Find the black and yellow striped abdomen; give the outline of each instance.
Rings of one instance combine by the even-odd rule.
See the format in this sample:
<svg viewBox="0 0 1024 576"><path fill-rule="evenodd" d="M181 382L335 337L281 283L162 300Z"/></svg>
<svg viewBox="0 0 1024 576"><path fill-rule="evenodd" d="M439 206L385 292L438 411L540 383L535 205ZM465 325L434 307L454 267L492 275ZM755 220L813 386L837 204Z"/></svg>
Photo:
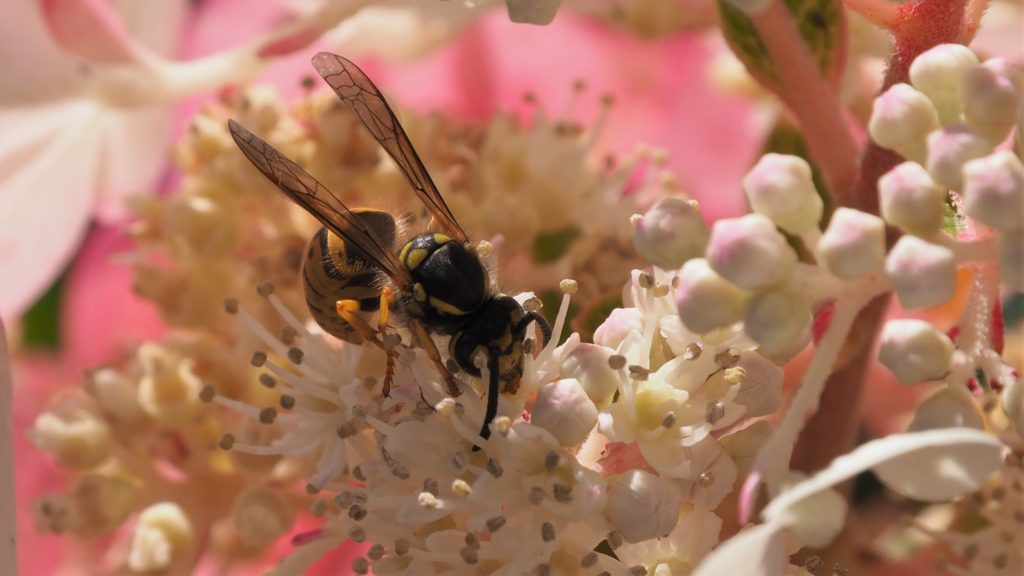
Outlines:
<svg viewBox="0 0 1024 576"><path fill-rule="evenodd" d="M326 332L340 338L357 344L362 342L362 338L351 325L340 317L336 310L336 303L340 300L355 300L360 302L360 310L369 312L378 310L381 292L388 279L383 272L371 265L340 237L322 227L309 243L303 268L303 282L307 304L314 319ZM397 225L394 217L386 211L370 209L357 209L352 211L354 216L362 222L389 251L393 248L397 234Z"/></svg>

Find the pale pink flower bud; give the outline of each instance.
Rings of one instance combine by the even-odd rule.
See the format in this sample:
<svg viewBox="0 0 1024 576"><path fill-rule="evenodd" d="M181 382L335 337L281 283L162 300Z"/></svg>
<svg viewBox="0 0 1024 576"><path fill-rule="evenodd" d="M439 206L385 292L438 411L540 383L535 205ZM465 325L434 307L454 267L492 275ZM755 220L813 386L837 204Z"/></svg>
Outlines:
<svg viewBox="0 0 1024 576"><path fill-rule="evenodd" d="M743 181L743 186L753 211L766 216L781 228L794 235L817 226L822 216L823 203L812 181L812 172L808 163L800 157L790 155L766 154L757 163Z"/></svg>
<svg viewBox="0 0 1024 576"><path fill-rule="evenodd" d="M610 404L618 387L619 377L616 371L611 368L608 362L614 351L603 346L594 344L580 343L565 359L561 365L561 374L563 378L574 377L596 406L603 409Z"/></svg>
<svg viewBox="0 0 1024 576"><path fill-rule="evenodd" d="M943 377L949 372L953 356L954 346L951 340L926 321L914 319L902 319L887 322L882 333L879 359L896 377L903 384L910 385L929 380L935 380Z"/></svg>
<svg viewBox="0 0 1024 576"><path fill-rule="evenodd" d="M882 217L891 224L909 233L921 236L928 236L940 230L944 220L945 190L934 182L928 173L921 165L914 162L906 162L895 167L879 179L878 184Z"/></svg>
<svg viewBox="0 0 1024 576"><path fill-rule="evenodd" d="M903 307L909 311L938 305L946 302L954 295L956 282L956 264L953 252L942 246L932 244L914 236L902 236L889 253L886 263L886 276L896 292Z"/></svg>
<svg viewBox="0 0 1024 576"><path fill-rule="evenodd" d="M695 201L670 196L661 200L636 221L633 238L636 249L642 257L656 266L666 270L676 270L688 260L702 256L710 234L710 230L703 218Z"/></svg>
<svg viewBox="0 0 1024 576"><path fill-rule="evenodd" d="M597 409L577 380L572 378L558 380L539 389L531 414L531 423L545 429L552 434L562 446L576 446L584 440L597 423L598 415Z"/></svg>
<svg viewBox="0 0 1024 576"><path fill-rule="evenodd" d="M965 74L979 65L978 59L972 50L960 44L940 44L917 56L911 65L909 73L912 85L931 99L937 110L940 119L943 124L950 124L960 121L961 112L963 79Z"/></svg>
<svg viewBox="0 0 1024 576"><path fill-rule="evenodd" d="M1016 122L1021 100L1020 70L999 57L987 61L970 71L964 76L963 93L965 118L994 145L1003 141Z"/></svg>
<svg viewBox="0 0 1024 576"><path fill-rule="evenodd" d="M1024 291L1024 229L999 235L999 261L1003 280L1009 288L1019 292Z"/></svg>
<svg viewBox="0 0 1024 576"><path fill-rule="evenodd" d="M965 163L984 156L992 152L987 140L968 126L963 124L948 127L932 133L928 136L928 152L927 169L935 182L954 190L963 190L963 179L962 174Z"/></svg>
<svg viewBox="0 0 1024 576"><path fill-rule="evenodd" d="M713 271L706 260L701 258L688 261L681 270L679 283L676 293L676 301L680 319L689 330L698 333L705 333L715 329L731 325L743 319L747 297L745 293Z"/></svg>
<svg viewBox="0 0 1024 576"><path fill-rule="evenodd" d="M775 290L756 295L749 303L744 324L744 332L759 344L762 351L771 357L785 359L800 351L810 340L813 317L808 302L801 296L785 291Z"/></svg>
<svg viewBox="0 0 1024 576"><path fill-rule="evenodd" d="M681 489L673 482L642 470L634 469L623 474L609 478L607 488L608 492L606 512L609 521L627 542L638 542L666 536L672 531L678 520L681 495Z"/></svg>
<svg viewBox="0 0 1024 576"><path fill-rule="evenodd" d="M978 408L977 403L965 386L944 386L943 388L923 401L916 410L914 418L908 428L909 432L955 427L968 427L984 431L984 420Z"/></svg>
<svg viewBox="0 0 1024 576"><path fill-rule="evenodd" d="M611 312L606 320L594 332L594 343L611 349L616 349L631 331L643 332L643 319L639 311L635 308L616 308Z"/></svg>
<svg viewBox="0 0 1024 576"><path fill-rule="evenodd" d="M857 279L882 270L885 262L885 222L879 217L852 209L840 207L834 213L827 228L818 242L817 249L819 255L830 272L840 278L848 280Z"/></svg>
<svg viewBox="0 0 1024 576"><path fill-rule="evenodd" d="M991 155L968 162L963 168L964 182L963 194L965 213L973 219L992 228L1003 231L1014 231L1024 228L1024 165L1011 151L1000 151Z"/></svg>
<svg viewBox="0 0 1024 576"><path fill-rule="evenodd" d="M940 127L937 111L929 98L906 83L894 85L875 99L871 117L869 123L869 132L873 140L882 147L895 151L909 160L923 162L926 156L926 146L925 139L928 133Z"/></svg>
<svg viewBox="0 0 1024 576"><path fill-rule="evenodd" d="M748 290L760 290L779 284L789 275L796 262L796 255L770 219L760 214L749 214L739 218L720 220L714 224L706 255L709 264L714 271L741 288Z"/></svg>

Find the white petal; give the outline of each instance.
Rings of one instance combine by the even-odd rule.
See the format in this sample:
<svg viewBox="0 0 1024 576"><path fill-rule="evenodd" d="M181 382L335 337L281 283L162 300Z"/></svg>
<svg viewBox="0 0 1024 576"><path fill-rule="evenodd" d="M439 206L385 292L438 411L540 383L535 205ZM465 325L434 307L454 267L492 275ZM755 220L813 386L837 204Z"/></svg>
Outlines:
<svg viewBox="0 0 1024 576"><path fill-rule="evenodd" d="M777 576L782 575L787 559L781 525L767 523L744 530L733 537L714 550L697 568L691 576L716 576L738 574L746 576Z"/></svg>
<svg viewBox="0 0 1024 576"><path fill-rule="evenodd" d="M76 249L85 230L96 194L99 149L97 136L98 116L95 108L85 105L69 115L60 133L0 183L0 267L4 272L4 282L0 283L0 316L10 319L20 314L58 275Z"/></svg>
<svg viewBox="0 0 1024 576"><path fill-rule="evenodd" d="M133 195L155 194L159 178L167 166L170 156L169 149L170 145L171 113L166 107L110 111L104 112L102 133L103 137L102 178L99 189L100 194L97 200L97 217L109 221L123 216L126 198Z"/></svg>
<svg viewBox="0 0 1024 576"><path fill-rule="evenodd" d="M18 1L5 3L3 16L0 20L0 54L4 55L4 70L0 78L0 105L7 106L33 104L67 97L81 92L86 79L80 72L77 63L63 53L51 38L42 18L40 2Z"/></svg>
<svg viewBox="0 0 1024 576"><path fill-rule="evenodd" d="M946 500L975 490L1000 464L1001 445L997 439L985 433L970 429L952 428L894 435L867 443L848 454L837 458L825 469L776 497L761 513L765 519L775 518L800 501L820 491L834 486L871 468L888 487L907 496L922 500Z"/></svg>
<svg viewBox="0 0 1024 576"><path fill-rule="evenodd" d="M139 43L161 55L172 55L180 37L181 26L190 4L189 0L162 0L158 2L140 2L129 0L115 0L116 8L121 17L125 27Z"/></svg>

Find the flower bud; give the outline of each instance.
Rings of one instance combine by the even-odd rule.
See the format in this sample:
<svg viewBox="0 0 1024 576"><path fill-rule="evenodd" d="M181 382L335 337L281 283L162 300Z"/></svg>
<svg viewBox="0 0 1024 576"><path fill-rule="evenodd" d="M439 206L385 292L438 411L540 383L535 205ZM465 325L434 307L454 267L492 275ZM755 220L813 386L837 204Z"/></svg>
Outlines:
<svg viewBox="0 0 1024 576"><path fill-rule="evenodd" d="M826 488L785 508L777 518L790 529L801 543L812 548L825 548L837 537L844 527L848 507L845 499L832 488ZM806 479L806 475L799 472L789 471L784 481L788 488Z"/></svg>
<svg viewBox="0 0 1024 576"><path fill-rule="evenodd" d="M99 368L88 375L87 389L97 402L104 412L121 424L130 426L139 424L145 421L146 417L138 403L135 383L112 368Z"/></svg>
<svg viewBox="0 0 1024 576"><path fill-rule="evenodd" d="M670 196L661 200L636 221L633 239L636 248L641 257L664 270L676 270L688 260L702 256L711 231L705 222L695 201Z"/></svg>
<svg viewBox="0 0 1024 576"><path fill-rule="evenodd" d="M935 183L927 172L921 165L914 162L906 162L895 167L878 180L881 216L891 224L909 233L921 236L928 236L941 229L944 217L945 193L942 187Z"/></svg>
<svg viewBox="0 0 1024 576"><path fill-rule="evenodd" d="M882 219L870 214L847 208L840 207L834 213L826 230L818 242L817 252L830 272L840 278L847 280L857 279L882 270L885 260L885 224Z"/></svg>
<svg viewBox="0 0 1024 576"><path fill-rule="evenodd" d="M923 94L907 84L900 83L894 85L875 99L869 124L869 132L872 139L880 146L895 151L909 160L923 162L926 156L926 146L925 139L928 133L940 127L938 114L932 102Z"/></svg>
<svg viewBox="0 0 1024 576"><path fill-rule="evenodd" d="M167 570L181 562L186 561L191 554L194 535L191 523L179 506L168 501L150 506L141 512L133 537L127 563L130 569L137 572L146 572Z"/></svg>
<svg viewBox="0 0 1024 576"><path fill-rule="evenodd" d="M974 220L1001 231L1012 231L1024 229L1024 165L1011 151L1000 151L969 162L963 167L964 185L963 192L965 213Z"/></svg>
<svg viewBox="0 0 1024 576"><path fill-rule="evenodd" d="M634 543L666 536L672 531L678 520L681 495L681 490L675 483L643 470L634 469L622 474L608 479L606 513L609 521L616 531L620 533L626 541Z"/></svg>
<svg viewBox="0 0 1024 576"><path fill-rule="evenodd" d="M999 234L999 260L1002 278L1005 283L1010 289L1020 292L1024 292L1024 230Z"/></svg>
<svg viewBox="0 0 1024 576"><path fill-rule="evenodd" d="M139 403L145 412L162 423L171 424L186 422L194 415L200 404L199 393L202 388L202 381L193 373L191 360L182 358L159 345L146 343L141 346L138 353L144 372L138 388Z"/></svg>
<svg viewBox="0 0 1024 576"><path fill-rule="evenodd" d="M290 531L294 520L294 512L291 504L282 492L261 486L256 486L247 490L238 497L234 503L231 516L234 527L244 545L253 548L268 546L282 536Z"/></svg>
<svg viewBox="0 0 1024 576"><path fill-rule="evenodd" d="M923 401L916 410L914 418L908 428L909 432L921 431L954 427L968 427L984 431L984 421L977 404L965 386L944 386L943 388Z"/></svg>
<svg viewBox="0 0 1024 576"><path fill-rule="evenodd" d="M902 306L907 310L915 310L945 303L954 295L956 284L956 266L954 254L948 248L930 243L913 236L902 236L889 253L886 263L886 276L896 292Z"/></svg>
<svg viewBox="0 0 1024 576"><path fill-rule="evenodd" d="M739 287L748 290L760 290L779 284L789 275L796 262L796 255L770 219L760 214L749 214L739 218L720 220L713 227L707 251L707 261L715 272Z"/></svg>
<svg viewBox="0 0 1024 576"><path fill-rule="evenodd" d="M943 377L949 372L953 357L954 347L949 338L940 332L928 322L914 319L904 319L888 321L882 332L879 359L896 377L903 384L910 385L929 380L935 380Z"/></svg>
<svg viewBox="0 0 1024 576"><path fill-rule="evenodd" d="M987 61L965 74L963 83L964 114L967 121L971 124L994 145L1001 143L1015 124L1021 100L1020 70L1002 59L996 58Z"/></svg>
<svg viewBox="0 0 1024 576"><path fill-rule="evenodd" d="M822 215L823 203L813 183L811 168L805 160L797 156L776 154L766 154L757 163L743 181L743 187L754 212L765 215L783 230L795 234L817 227Z"/></svg>
<svg viewBox="0 0 1024 576"><path fill-rule="evenodd" d="M813 320L809 304L803 297L786 291L775 290L756 295L750 302L744 324L744 332L757 342L769 357L785 359L800 351L810 340L812 320Z"/></svg>
<svg viewBox="0 0 1024 576"><path fill-rule="evenodd" d="M743 319L747 297L744 292L714 272L704 258L689 260L681 270L679 283L676 293L676 301L680 319L689 330L698 333L702 333L733 324Z"/></svg>
<svg viewBox="0 0 1024 576"><path fill-rule="evenodd" d="M609 315L607 319L594 331L594 343L610 349L617 349L631 331L643 332L643 319L639 311L635 308L616 308Z"/></svg>
<svg viewBox="0 0 1024 576"><path fill-rule="evenodd" d="M575 446L585 440L597 422L598 410L580 385L579 381L573 378L558 380L539 389L531 414L531 423L548 431L563 446Z"/></svg>
<svg viewBox="0 0 1024 576"><path fill-rule="evenodd" d="M109 457L112 447L110 430L105 421L73 397L68 397L51 409L39 415L29 433L30 440L42 451L53 454L59 466L63 468L82 470L92 468L102 463Z"/></svg>
<svg viewBox="0 0 1024 576"><path fill-rule="evenodd" d="M565 378L572 377L576 378L587 395L597 407L603 409L610 404L618 388L619 382L618 374L609 366L609 360L614 351L599 345L593 344L581 343L569 353L561 365L561 377Z"/></svg>
<svg viewBox="0 0 1024 576"><path fill-rule="evenodd" d="M928 136L928 154L927 169L934 181L951 189L959 191L963 189L963 168L965 163L988 154L992 150L987 140L975 132L968 126L963 124L948 127L932 133Z"/></svg>
<svg viewBox="0 0 1024 576"><path fill-rule="evenodd" d="M909 70L910 80L913 86L930 98L937 110L940 121L944 124L952 124L960 121L961 114L963 79L966 73L978 66L979 60L972 50L960 44L941 44L930 49L916 57Z"/></svg>

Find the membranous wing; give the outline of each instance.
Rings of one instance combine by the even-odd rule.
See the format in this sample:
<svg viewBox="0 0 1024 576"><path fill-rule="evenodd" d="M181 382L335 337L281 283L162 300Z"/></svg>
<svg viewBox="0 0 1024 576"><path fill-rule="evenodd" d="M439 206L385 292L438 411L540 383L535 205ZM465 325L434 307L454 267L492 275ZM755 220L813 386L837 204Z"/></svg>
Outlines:
<svg viewBox="0 0 1024 576"><path fill-rule="evenodd" d="M369 262L390 276L400 288L409 284L411 279L407 269L401 265L396 255L360 221L338 197L298 165L284 156L280 152L233 120L229 120L229 128L233 138L240 149L258 170L291 199L310 213L326 227L345 241L347 247L353 248Z"/></svg>
<svg viewBox="0 0 1024 576"><path fill-rule="evenodd" d="M390 156L409 181L413 189L448 235L457 241L465 243L468 237L456 220L430 176L393 111L376 85L352 62L338 55L322 52L312 58L313 65L338 96L354 113Z"/></svg>

